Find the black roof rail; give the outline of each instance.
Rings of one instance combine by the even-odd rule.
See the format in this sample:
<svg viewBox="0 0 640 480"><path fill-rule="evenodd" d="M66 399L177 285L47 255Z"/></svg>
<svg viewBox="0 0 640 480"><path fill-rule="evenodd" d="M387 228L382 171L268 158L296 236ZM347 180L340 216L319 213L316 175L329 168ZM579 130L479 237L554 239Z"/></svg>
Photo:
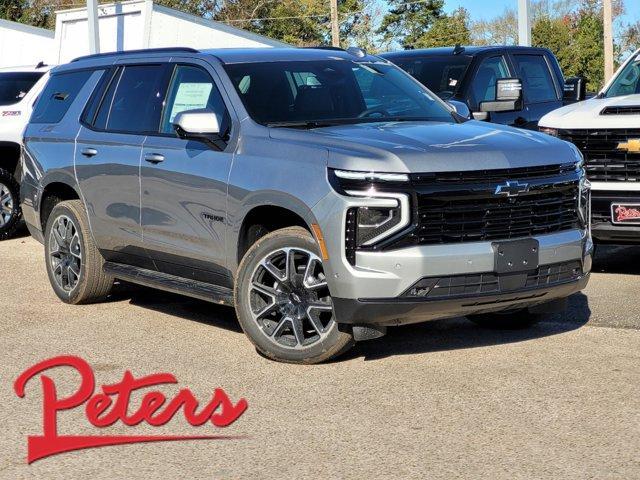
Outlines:
<svg viewBox="0 0 640 480"><path fill-rule="evenodd" d="M346 51L346 50L340 47L324 45L320 45L318 46L309 46L303 47L301 48L308 49L331 50L332 51Z"/></svg>
<svg viewBox="0 0 640 480"><path fill-rule="evenodd" d="M165 47L163 48L159 48L141 49L120 51L103 53L94 54L78 57L70 61L70 63L90 59L102 58L119 55L130 55L144 53L152 54L153 53L200 53L200 51L189 47Z"/></svg>

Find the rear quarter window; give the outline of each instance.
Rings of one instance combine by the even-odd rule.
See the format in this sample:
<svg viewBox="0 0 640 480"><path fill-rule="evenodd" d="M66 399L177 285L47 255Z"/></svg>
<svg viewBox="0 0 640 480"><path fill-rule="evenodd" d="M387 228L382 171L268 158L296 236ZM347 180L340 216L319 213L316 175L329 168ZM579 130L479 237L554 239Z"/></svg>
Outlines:
<svg viewBox="0 0 640 480"><path fill-rule="evenodd" d="M31 119L31 123L59 123L65 115L80 91L94 71L84 70L74 72L52 75L36 103Z"/></svg>

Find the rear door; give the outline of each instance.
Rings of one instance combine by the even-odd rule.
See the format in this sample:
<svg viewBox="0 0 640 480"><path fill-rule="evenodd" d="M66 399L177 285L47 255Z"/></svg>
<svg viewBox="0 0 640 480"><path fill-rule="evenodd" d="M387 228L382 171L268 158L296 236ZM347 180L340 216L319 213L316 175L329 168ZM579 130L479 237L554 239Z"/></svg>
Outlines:
<svg viewBox="0 0 640 480"><path fill-rule="evenodd" d="M511 56L515 71L515 76L521 79L523 83L523 97L525 106L523 114L527 122L520 127L536 130L540 119L546 114L553 110L562 107L562 85L559 85L553 72L552 67L545 53L523 53L513 52Z"/></svg>
<svg viewBox="0 0 640 480"><path fill-rule="evenodd" d="M158 133L147 135L142 153L141 180L142 224L145 246L160 271L178 276L225 286L231 286L231 277L227 270L225 252L227 180L233 157L233 145L229 142L222 151L205 142L178 138L171 123L181 111L205 108L212 110L218 117L222 131L228 139L231 129L231 113L228 107L229 103L213 69L205 62L186 58L184 63L178 61L171 65L172 74Z"/></svg>
<svg viewBox="0 0 640 480"><path fill-rule="evenodd" d="M167 63L158 62L151 64L121 64L112 69L108 81L95 92L94 97L83 117L83 126L78 135L75 158L77 177L88 211L95 240L105 257L109 260L151 268L151 263L142 246L142 231L140 223L140 178L139 174L143 143L148 133L157 130L161 113L167 78Z"/></svg>

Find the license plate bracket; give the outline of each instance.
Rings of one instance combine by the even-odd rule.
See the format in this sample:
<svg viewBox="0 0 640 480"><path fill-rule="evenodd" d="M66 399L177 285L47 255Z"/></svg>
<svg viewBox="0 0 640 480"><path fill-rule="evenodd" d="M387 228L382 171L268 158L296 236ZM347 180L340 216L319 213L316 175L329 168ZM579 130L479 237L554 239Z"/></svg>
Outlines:
<svg viewBox="0 0 640 480"><path fill-rule="evenodd" d="M499 242L492 242L492 246L494 253L494 271L499 274L504 274L522 272L538 269L539 265L539 242L535 239L524 239L520 240L514 240Z"/></svg>

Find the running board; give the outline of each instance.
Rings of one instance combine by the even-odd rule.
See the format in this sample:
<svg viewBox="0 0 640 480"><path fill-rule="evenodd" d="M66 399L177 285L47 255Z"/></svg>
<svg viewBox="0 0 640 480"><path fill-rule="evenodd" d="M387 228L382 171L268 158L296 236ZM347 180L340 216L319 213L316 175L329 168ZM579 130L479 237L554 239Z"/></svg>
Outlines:
<svg viewBox="0 0 640 480"><path fill-rule="evenodd" d="M164 273L123 264L111 262L105 262L103 269L108 274L118 279L141 285L191 297L214 303L230 306L234 305L232 289L172 275Z"/></svg>

